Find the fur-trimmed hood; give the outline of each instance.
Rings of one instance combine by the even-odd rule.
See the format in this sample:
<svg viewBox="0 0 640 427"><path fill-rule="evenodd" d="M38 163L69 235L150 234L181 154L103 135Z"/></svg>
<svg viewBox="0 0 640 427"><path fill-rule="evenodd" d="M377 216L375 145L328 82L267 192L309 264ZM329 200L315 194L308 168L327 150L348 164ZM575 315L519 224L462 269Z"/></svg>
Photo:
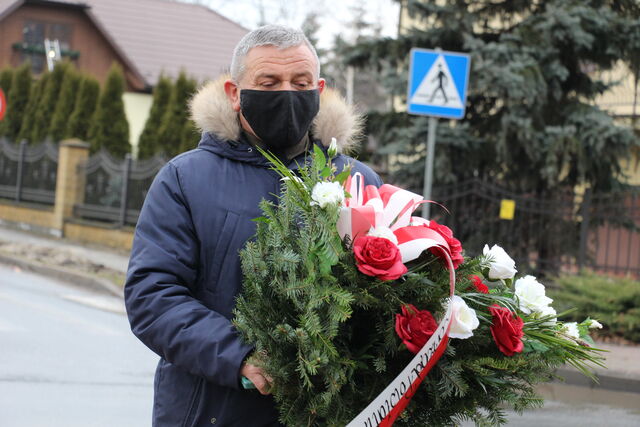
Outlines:
<svg viewBox="0 0 640 427"><path fill-rule="evenodd" d="M320 109L312 125L311 132L314 137L328 147L333 137L337 140L340 151L347 154L356 150L363 125L363 120L336 90L325 88L320 97ZM236 112L232 109L224 91L224 83L229 77L225 75L201 87L191 100L190 105L191 117L201 131L214 133L219 139L237 141L240 135L240 126Z"/></svg>

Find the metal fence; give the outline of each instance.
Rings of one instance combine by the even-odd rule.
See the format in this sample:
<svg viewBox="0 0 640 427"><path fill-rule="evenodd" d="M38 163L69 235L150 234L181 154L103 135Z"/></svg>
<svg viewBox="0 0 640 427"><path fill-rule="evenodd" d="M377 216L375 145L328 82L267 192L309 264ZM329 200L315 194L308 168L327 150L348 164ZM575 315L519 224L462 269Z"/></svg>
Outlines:
<svg viewBox="0 0 640 427"><path fill-rule="evenodd" d="M515 194L492 184L476 180L471 180L463 183L434 189L433 199L444 205L449 212L437 207L432 208L432 217L453 229L468 254L475 255L481 253L485 244L499 244L513 257L522 271L540 274L556 274L560 272L574 272L585 266L601 272L640 276L640 199L635 191L597 195L587 190L583 195L572 192L556 192L536 196L529 194ZM501 219L499 214L502 200L512 200L516 207L513 220Z"/></svg>
<svg viewBox="0 0 640 427"><path fill-rule="evenodd" d="M640 278L640 194L636 192L618 192L607 194L592 195L588 193L585 198L582 228L583 256L585 264L598 271L617 274L629 274Z"/></svg>
<svg viewBox="0 0 640 427"><path fill-rule="evenodd" d="M0 197L13 200L17 202L33 202L46 205L53 205L55 201L56 180L58 159L58 148L50 142L36 145L28 145L26 141L16 144L11 144L5 138L0 138Z"/></svg>
<svg viewBox="0 0 640 427"><path fill-rule="evenodd" d="M84 203L74 206L74 215L81 218L107 222L119 225L135 225L147 191L158 170L166 163L166 159L159 157L155 157L145 160L134 160L127 154L124 160L116 159L105 151L100 151L89 158L86 164L82 165L77 173L85 179Z"/></svg>
<svg viewBox="0 0 640 427"><path fill-rule="evenodd" d="M451 227L469 255L481 254L484 244L500 244L516 260L521 271L539 274L556 274L563 271L574 272L585 266L601 272L640 276L640 191L631 191L594 194L587 190L583 195L572 192L552 192L545 194L515 194L497 186L476 179L451 186L434 188L433 199L446 206L446 210L436 206L432 208L432 218ZM115 159L104 150L93 155L76 171L78 180L84 185L84 201L74 207L74 217L100 221L116 226L135 225L147 191L159 169L166 163L166 159L158 157L140 161L134 160L128 155L123 159ZM0 197L18 202L29 202L50 206L54 204L58 161L58 148L50 142L38 145L12 144L0 137ZM501 204L506 198L516 203L515 217L510 220L499 218Z"/></svg>

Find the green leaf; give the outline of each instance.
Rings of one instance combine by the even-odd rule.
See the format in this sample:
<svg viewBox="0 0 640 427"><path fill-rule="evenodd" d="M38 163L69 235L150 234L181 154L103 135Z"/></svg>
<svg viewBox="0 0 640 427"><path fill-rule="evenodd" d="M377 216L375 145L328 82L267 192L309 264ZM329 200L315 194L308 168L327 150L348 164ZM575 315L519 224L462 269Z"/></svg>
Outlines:
<svg viewBox="0 0 640 427"><path fill-rule="evenodd" d="M314 144L314 162L316 166L319 170L324 168L324 167L328 166L328 160L325 155L321 148L318 145Z"/></svg>
<svg viewBox="0 0 640 427"><path fill-rule="evenodd" d="M526 353L531 352L538 352L542 353L548 351L549 348L547 346L536 340L530 339L528 339L524 341L524 350L522 350Z"/></svg>
<svg viewBox="0 0 640 427"><path fill-rule="evenodd" d="M351 174L351 165L349 165L342 169L344 170L335 176L334 181L336 181L343 185Z"/></svg>

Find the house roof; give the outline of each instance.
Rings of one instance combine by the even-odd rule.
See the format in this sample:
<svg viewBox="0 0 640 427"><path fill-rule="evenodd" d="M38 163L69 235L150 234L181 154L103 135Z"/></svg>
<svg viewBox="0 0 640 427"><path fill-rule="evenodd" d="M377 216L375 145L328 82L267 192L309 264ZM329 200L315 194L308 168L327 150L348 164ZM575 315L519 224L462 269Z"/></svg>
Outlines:
<svg viewBox="0 0 640 427"><path fill-rule="evenodd" d="M246 34L248 30L204 6L168 0L83 0L79 1L65 0L38 1L38 3L78 5L86 5L90 7L84 10L114 46L131 68L144 79L147 85L154 86L162 72L169 76L176 77L182 68L191 76L201 81L214 78L227 70L236 43ZM26 2L37 3L29 0L0 0L0 20L7 14Z"/></svg>

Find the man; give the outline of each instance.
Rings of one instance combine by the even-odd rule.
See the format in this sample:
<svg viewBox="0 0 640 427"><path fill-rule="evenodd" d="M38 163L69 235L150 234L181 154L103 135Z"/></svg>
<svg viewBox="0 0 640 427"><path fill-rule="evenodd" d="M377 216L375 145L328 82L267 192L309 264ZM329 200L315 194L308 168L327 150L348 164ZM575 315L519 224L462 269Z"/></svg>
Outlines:
<svg viewBox="0 0 640 427"><path fill-rule="evenodd" d="M304 161L313 143L326 147L334 136L345 148L351 141L360 124L347 105L334 93L325 90L325 81L319 78L319 64L315 50L300 31L277 26L265 26L247 34L236 47L231 67L231 78L206 85L191 101L192 118L204 130L198 148L173 158L158 174L149 191L137 225L125 289L127 310L133 333L161 357L155 375L153 426L277 426L277 411L269 394L270 378L248 361L253 347L240 339L231 322L236 295L241 291L242 277L238 252L256 230L252 219L261 215L258 205L262 198L273 200L280 190L280 179L255 147L260 146L273 152L293 170ZM339 154L333 161L340 170L350 161L354 170L362 173L368 183L380 185L380 179L365 165ZM252 381L258 390L245 390L241 385L242 375Z"/></svg>

